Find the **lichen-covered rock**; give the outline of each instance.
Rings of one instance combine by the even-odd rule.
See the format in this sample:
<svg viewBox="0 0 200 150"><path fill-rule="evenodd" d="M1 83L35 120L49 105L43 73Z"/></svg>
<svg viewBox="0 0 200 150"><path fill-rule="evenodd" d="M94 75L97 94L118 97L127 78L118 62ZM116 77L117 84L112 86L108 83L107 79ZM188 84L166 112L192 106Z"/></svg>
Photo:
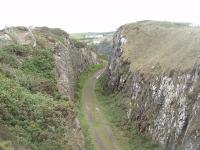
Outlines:
<svg viewBox="0 0 200 150"><path fill-rule="evenodd" d="M68 40L63 43L61 42L57 42L55 45L56 55L55 53L56 72L56 76L58 80L58 84L60 91L66 95L70 99L74 99L74 84L79 74L85 70L89 65L96 64L98 63L97 56L97 54L91 50L85 47L81 48L77 48L73 43L71 40Z"/></svg>
<svg viewBox="0 0 200 150"><path fill-rule="evenodd" d="M127 25L120 27L114 36L113 40L115 52L110 61L107 69L108 83L108 87L114 91L121 91L127 94L127 96L131 98L131 102L127 103L127 116L132 123L136 125L141 133L145 133L149 135L167 150L200 150L200 90L200 65L198 62L199 51L194 51L199 43L200 33L199 35L200 28L195 27L190 27L189 25L160 22L145 21L131 25ZM172 54L165 53L169 48L173 49L175 55L180 52L180 58L176 59ZM188 41L191 34L196 38L190 38L190 46L188 46ZM175 31L178 35L175 37L171 31ZM144 53L145 57L140 59L135 57L144 57L140 54ZM188 56L189 52L193 53L193 56ZM164 42L167 45L163 45ZM165 50L165 46L168 48ZM155 51L154 48L158 48ZM180 64L181 61L184 64ZM155 57L156 55L160 58ZM134 56L129 55L134 54Z"/></svg>

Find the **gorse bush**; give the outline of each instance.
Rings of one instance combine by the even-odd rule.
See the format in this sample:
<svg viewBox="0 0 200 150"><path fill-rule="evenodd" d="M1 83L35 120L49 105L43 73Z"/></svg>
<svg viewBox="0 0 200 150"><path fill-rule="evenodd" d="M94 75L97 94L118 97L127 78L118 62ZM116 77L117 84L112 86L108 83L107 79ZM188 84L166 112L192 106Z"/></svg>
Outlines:
<svg viewBox="0 0 200 150"><path fill-rule="evenodd" d="M0 50L0 63L4 64L8 64L12 67L16 68L19 67L20 63L20 62L15 55L12 55L4 51Z"/></svg>
<svg viewBox="0 0 200 150"><path fill-rule="evenodd" d="M14 44L16 45L12 44L14 45L10 45L3 48L2 50L7 52L11 54L15 54L20 56L24 56L31 52L32 50L30 46L28 45L22 45Z"/></svg>
<svg viewBox="0 0 200 150"><path fill-rule="evenodd" d="M54 63L53 65L54 60L53 59L53 52L50 50L37 50L35 51L34 52L32 58L25 61L24 60L23 66L23 70L27 72L34 73L32 74L37 74L43 77L48 78L54 78L53 71Z"/></svg>
<svg viewBox="0 0 200 150"><path fill-rule="evenodd" d="M29 46L25 45L10 45L5 47L1 49L0 50L0 63L4 64L8 64L12 67L17 68L20 66L20 59L18 57L22 56L26 56L26 55L30 54L31 50L31 48Z"/></svg>
<svg viewBox="0 0 200 150"><path fill-rule="evenodd" d="M14 80L22 86L29 90L30 90L31 94L32 93L40 92L45 94L52 95L59 95L58 91L56 87L56 81L51 79L49 79L42 77L34 75L30 73L26 73L19 69L11 68L9 65L5 64L0 64L0 72L5 75L5 76ZM57 97L59 96L55 96Z"/></svg>
<svg viewBox="0 0 200 150"><path fill-rule="evenodd" d="M66 140L63 131L67 130L66 126L69 120L66 120L67 118L70 119L70 112L73 113L72 106L69 102L63 101L54 101L52 97L39 93L35 94L32 94L27 90L15 82L7 78L0 74L0 117L4 124L8 125L11 132L16 138L16 147L19 145L24 145L33 149L40 149L40 145L43 145L43 147L48 146L48 149L65 149L62 147L63 143L66 147L67 145L65 145L64 140ZM48 145L44 144L48 141ZM53 143L50 142L52 139ZM60 142L63 142L61 145Z"/></svg>
<svg viewBox="0 0 200 150"><path fill-rule="evenodd" d="M73 131L68 129L71 123L72 125L75 114L71 102L67 101L66 97L60 94L56 86L56 81L53 73L54 63L52 50L41 48L31 48L25 45L11 45L0 49L0 119L1 125L5 126L12 137L8 139L0 139L0 149L4 149L5 144L9 143L10 149L22 149L26 148L34 150L56 150L69 149L74 146L69 142ZM0 128L0 132L5 129Z"/></svg>

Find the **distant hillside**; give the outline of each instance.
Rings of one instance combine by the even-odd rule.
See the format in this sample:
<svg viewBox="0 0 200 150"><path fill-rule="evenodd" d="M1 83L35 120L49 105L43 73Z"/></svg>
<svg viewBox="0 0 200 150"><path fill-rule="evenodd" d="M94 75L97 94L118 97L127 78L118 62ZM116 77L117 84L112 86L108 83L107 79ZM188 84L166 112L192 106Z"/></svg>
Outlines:
<svg viewBox="0 0 200 150"><path fill-rule="evenodd" d="M97 51L105 55L110 56L112 52L113 48L112 47L112 41L114 32L88 32L86 33L74 33L70 34L70 37L81 41L87 43L87 44L92 46L96 48Z"/></svg>

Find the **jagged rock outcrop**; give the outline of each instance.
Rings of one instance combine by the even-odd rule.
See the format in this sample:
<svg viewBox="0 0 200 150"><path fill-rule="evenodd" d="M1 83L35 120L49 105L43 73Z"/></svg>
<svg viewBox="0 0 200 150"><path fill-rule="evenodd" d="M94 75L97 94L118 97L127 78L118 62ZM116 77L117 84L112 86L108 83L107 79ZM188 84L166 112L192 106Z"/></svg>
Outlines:
<svg viewBox="0 0 200 150"><path fill-rule="evenodd" d="M74 99L74 89L75 83L80 73L84 71L88 66L93 64L97 64L98 62L97 54L91 48L82 46L82 47L76 45L76 43L71 40L66 32L60 29L53 29L45 27L28 28L24 27L8 27L0 31L0 48L4 47L4 46L13 44L20 45L29 45L33 50L37 49L48 49L53 52L54 64L54 73L57 83L58 91L68 99L72 104ZM66 133L65 132L67 141L66 142L71 146L70 149L78 150L76 149L84 150L85 148L84 138L80 126L79 121L76 117L73 107L71 111L67 112L69 118L67 118L66 123L67 123L66 127L66 131L69 130L71 131ZM22 58L25 59L29 59L33 56L30 54ZM24 61L23 60L19 60L19 63ZM63 111L68 108L63 108ZM67 147L64 149L68 149Z"/></svg>
<svg viewBox="0 0 200 150"><path fill-rule="evenodd" d="M115 34L113 40L115 53L113 55L109 63L107 70L108 82L107 86L112 90L126 93L127 97L130 97L130 101L125 103L127 106L127 116L132 123L136 125L140 132L148 134L166 150L200 150L200 75L200 68L199 59L200 53L199 49L200 41L200 27L193 27L188 24L148 21L143 21L132 24L125 25L119 28Z"/></svg>

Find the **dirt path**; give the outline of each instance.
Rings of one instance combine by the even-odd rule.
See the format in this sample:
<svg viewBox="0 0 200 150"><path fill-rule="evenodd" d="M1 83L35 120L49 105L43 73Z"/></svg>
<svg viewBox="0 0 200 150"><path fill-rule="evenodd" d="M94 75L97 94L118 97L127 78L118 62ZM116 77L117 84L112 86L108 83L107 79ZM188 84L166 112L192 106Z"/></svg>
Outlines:
<svg viewBox="0 0 200 150"><path fill-rule="evenodd" d="M97 149L102 150L120 150L120 149L117 143L107 122L98 106L95 94L95 84L97 79L101 74L104 71L102 70L101 70L97 72L91 77L87 80L84 86L82 96L84 111L90 128L89 130L91 135L95 142Z"/></svg>

